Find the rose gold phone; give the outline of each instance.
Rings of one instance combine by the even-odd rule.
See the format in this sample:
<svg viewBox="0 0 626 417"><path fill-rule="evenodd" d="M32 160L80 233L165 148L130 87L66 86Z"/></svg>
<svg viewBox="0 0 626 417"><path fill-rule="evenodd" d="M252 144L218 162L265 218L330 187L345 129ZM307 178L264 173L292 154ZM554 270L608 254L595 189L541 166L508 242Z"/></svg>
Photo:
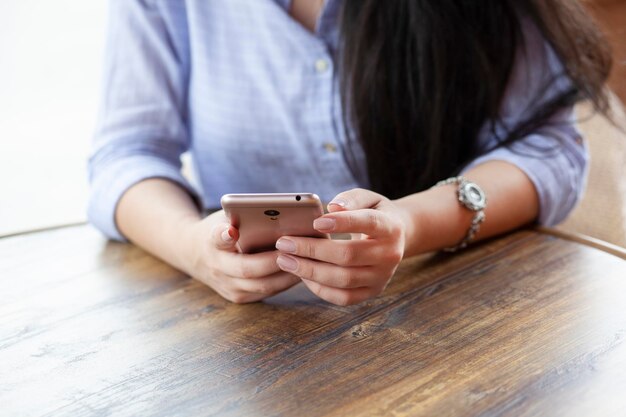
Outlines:
<svg viewBox="0 0 626 417"><path fill-rule="evenodd" d="M323 238L328 238L328 235L317 231L313 228L313 221L324 214L321 202L317 195L309 193L286 193L284 194L226 194L221 199L221 204L232 225L239 230L238 250L243 253L252 253L275 249L275 242L282 236L305 236Z"/></svg>

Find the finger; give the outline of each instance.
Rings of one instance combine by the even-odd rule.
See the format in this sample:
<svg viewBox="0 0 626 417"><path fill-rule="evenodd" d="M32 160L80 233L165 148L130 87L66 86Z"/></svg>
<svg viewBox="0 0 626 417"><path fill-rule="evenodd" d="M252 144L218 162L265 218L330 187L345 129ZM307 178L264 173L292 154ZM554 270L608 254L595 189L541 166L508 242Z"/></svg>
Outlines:
<svg viewBox="0 0 626 417"><path fill-rule="evenodd" d="M335 196L328 205L328 212L334 212L367 208L373 208L386 199L385 197L372 191L359 188L355 188L341 193Z"/></svg>
<svg viewBox="0 0 626 417"><path fill-rule="evenodd" d="M265 295L256 293L252 293L241 290L237 288L233 285L214 285L210 287L212 287L220 296L229 301L237 304L241 304L254 302L259 301L269 296Z"/></svg>
<svg viewBox="0 0 626 417"><path fill-rule="evenodd" d="M375 296L380 292L370 288L366 288L344 289L331 287L322 285L314 281L305 280L303 279L304 284L316 295L320 298L330 303L343 306L355 304L359 303Z"/></svg>
<svg viewBox="0 0 626 417"><path fill-rule="evenodd" d="M301 282L300 278L290 273L281 271L272 275L260 278L254 280L238 278L233 278L231 282L234 287L239 291L257 294L267 297L278 293L284 291L300 282Z"/></svg>
<svg viewBox="0 0 626 417"><path fill-rule="evenodd" d="M277 259L277 264L283 271L291 273L301 278L317 282L323 285L339 288L355 288L373 286L378 286L381 279L384 278L386 282L389 277L383 277L380 274L375 268L369 267L343 267L331 264L293 256L282 254Z"/></svg>
<svg viewBox="0 0 626 417"><path fill-rule="evenodd" d="M374 238L380 238L397 237L400 232L400 225L399 221L392 219L382 211L371 209L359 209L361 210L338 212L328 214L316 219L313 225L316 230L325 233L362 233Z"/></svg>
<svg viewBox="0 0 626 417"><path fill-rule="evenodd" d="M262 294L250 293L242 291L224 291L219 294L225 299L233 303L238 304L244 304L256 302L260 301L268 297Z"/></svg>
<svg viewBox="0 0 626 417"><path fill-rule="evenodd" d="M268 276L280 271L276 263L276 259L278 255L278 251L270 251L251 254L245 254L223 251L218 253L216 260L221 272L231 278L255 279Z"/></svg>
<svg viewBox="0 0 626 417"><path fill-rule="evenodd" d="M399 263L402 258L402 253L389 245L381 245L377 240L336 240L300 237L290 237L281 237L276 244L276 248L283 253L291 254L302 257L342 266L369 266L392 263L395 264Z"/></svg>
<svg viewBox="0 0 626 417"><path fill-rule="evenodd" d="M223 223L219 223L213 226L211 233L212 241L214 245L217 249L224 250L231 250L235 248L239 235L237 229L228 223L224 222Z"/></svg>

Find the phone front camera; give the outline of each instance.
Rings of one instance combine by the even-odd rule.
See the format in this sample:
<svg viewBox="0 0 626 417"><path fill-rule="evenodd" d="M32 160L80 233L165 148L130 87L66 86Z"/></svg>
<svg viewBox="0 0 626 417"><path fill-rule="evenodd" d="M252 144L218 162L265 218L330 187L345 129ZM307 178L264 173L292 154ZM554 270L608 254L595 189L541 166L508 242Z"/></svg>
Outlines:
<svg viewBox="0 0 626 417"><path fill-rule="evenodd" d="M263 213L267 216L271 217L275 217L281 214L280 213L280 212L276 210L267 210Z"/></svg>
<svg viewBox="0 0 626 417"><path fill-rule="evenodd" d="M300 201L301 200L301 196L299 195L298 195L295 197L296 201Z"/></svg>

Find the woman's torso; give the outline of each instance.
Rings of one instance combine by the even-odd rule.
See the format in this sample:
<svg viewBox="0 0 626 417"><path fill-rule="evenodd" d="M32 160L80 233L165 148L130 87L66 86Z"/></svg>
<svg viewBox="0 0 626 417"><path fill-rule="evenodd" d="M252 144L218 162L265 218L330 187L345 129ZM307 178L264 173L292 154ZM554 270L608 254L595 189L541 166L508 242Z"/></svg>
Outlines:
<svg viewBox="0 0 626 417"><path fill-rule="evenodd" d="M187 121L195 172L207 207L217 207L221 194L237 192L314 192L327 202L338 192L358 186L367 187L362 150L355 142L347 149L336 70L336 55L338 40L337 22L340 0L328 0L319 17L314 35L289 15L289 0L195 0L166 5L165 15L170 15L173 41L188 74Z"/></svg>

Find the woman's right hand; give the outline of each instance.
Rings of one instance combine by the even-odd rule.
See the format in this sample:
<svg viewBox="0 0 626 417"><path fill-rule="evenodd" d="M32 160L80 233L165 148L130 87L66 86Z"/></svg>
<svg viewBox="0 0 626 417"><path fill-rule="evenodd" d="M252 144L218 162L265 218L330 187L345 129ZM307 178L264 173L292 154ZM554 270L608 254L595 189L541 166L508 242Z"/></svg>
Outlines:
<svg viewBox="0 0 626 417"><path fill-rule="evenodd" d="M300 282L299 278L292 274L284 272L277 266L276 259L279 251L271 251L254 254L242 254L237 251L238 230L231 225L223 210L219 210L200 221L189 225L185 237L185 261L187 272L194 278L208 285L226 299L235 303L248 303L258 301L283 291Z"/></svg>

